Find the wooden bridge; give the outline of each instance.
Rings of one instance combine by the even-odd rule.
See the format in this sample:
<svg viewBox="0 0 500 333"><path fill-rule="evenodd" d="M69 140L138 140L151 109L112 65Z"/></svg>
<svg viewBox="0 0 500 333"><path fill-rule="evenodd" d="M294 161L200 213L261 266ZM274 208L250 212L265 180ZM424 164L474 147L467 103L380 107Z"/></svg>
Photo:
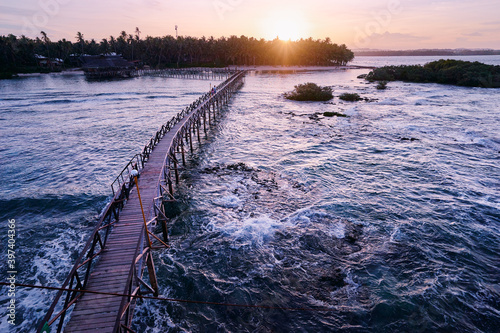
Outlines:
<svg viewBox="0 0 500 333"><path fill-rule="evenodd" d="M222 68L194 67L186 68L147 69L136 69L130 66L126 66L127 62L122 59L125 64L120 67L109 67L108 60L104 59L102 63L95 63L93 68L84 67L84 72L87 79L92 80L97 80L117 78L128 78L140 76L150 76L187 79L204 79L209 80L220 79L224 79L236 71L226 67Z"/></svg>
<svg viewBox="0 0 500 333"><path fill-rule="evenodd" d="M201 131L206 132L234 92L243 84L244 71L235 73L209 93L205 94L161 127L148 143L141 154L137 154L126 166L112 184L113 198L106 207L97 225L39 327L40 332L54 331L77 332L133 332L130 328L137 295L150 294L158 296L158 288L152 253L153 249L168 247L167 217L165 203L175 201L174 189L179 180L179 164L185 164L185 154L188 149L193 153L195 140L201 142ZM147 268L149 281L144 280L144 272ZM160 230L161 235L155 235L155 230Z"/></svg>
<svg viewBox="0 0 500 333"><path fill-rule="evenodd" d="M140 76L146 76L167 77L172 78L195 79L202 79L209 80L226 78L229 74L233 72L230 68L209 68L197 67L199 68L161 69L146 69L136 70L133 75Z"/></svg>

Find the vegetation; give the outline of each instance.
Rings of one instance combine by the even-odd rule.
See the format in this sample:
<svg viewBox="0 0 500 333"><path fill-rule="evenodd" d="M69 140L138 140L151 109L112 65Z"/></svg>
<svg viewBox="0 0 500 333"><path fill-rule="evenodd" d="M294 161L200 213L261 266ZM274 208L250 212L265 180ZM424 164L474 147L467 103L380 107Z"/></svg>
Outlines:
<svg viewBox="0 0 500 333"><path fill-rule="evenodd" d="M340 117L347 117L347 115L341 113L335 112L328 112L328 111L323 113L323 116L327 117L331 117L335 116Z"/></svg>
<svg viewBox="0 0 500 333"><path fill-rule="evenodd" d="M348 101L357 101L362 100L362 99L359 94L355 93L344 93L339 96L339 97L341 100Z"/></svg>
<svg viewBox="0 0 500 333"><path fill-rule="evenodd" d="M294 42L277 39L271 41L240 36L222 37L218 39L210 38L197 38L180 36L176 38L172 36L141 38L139 29L137 27L134 34L128 34L123 30L118 37L111 36L100 41L86 40L81 32L76 33L74 42L64 39L55 42L51 41L45 32L41 32L41 38L30 39L24 36L18 37L11 34L7 36L0 36L0 73L17 73L37 71L37 55L63 60L65 68L78 65L74 62L79 55L85 54L92 55L113 53L120 54L127 60L139 60L143 63L154 68L198 66L220 67L230 65L280 65L321 66L344 65L354 58L354 54L344 44L340 45L331 42L329 38L323 40L303 39Z"/></svg>
<svg viewBox="0 0 500 333"><path fill-rule="evenodd" d="M333 99L332 91L332 87L321 87L314 83L307 83L303 84L295 85L295 89L291 92L284 94L284 97L291 100L302 101L327 101Z"/></svg>
<svg viewBox="0 0 500 333"><path fill-rule="evenodd" d="M423 66L419 65L401 66L387 66L375 69L365 78L370 81L392 81L396 80L414 82L420 82L425 83L429 82L462 86L496 88L500 88L500 66L488 65L478 62L471 62L456 60L445 60L441 60L428 63Z"/></svg>
<svg viewBox="0 0 500 333"><path fill-rule="evenodd" d="M376 87L376 89L380 90L384 90L387 89L387 83L389 82L385 81L379 81Z"/></svg>

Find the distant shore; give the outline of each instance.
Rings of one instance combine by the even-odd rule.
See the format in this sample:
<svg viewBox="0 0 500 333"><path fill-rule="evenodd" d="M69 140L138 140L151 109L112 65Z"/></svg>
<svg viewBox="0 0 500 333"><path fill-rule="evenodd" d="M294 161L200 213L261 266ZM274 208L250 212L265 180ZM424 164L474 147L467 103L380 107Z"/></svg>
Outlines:
<svg viewBox="0 0 500 333"><path fill-rule="evenodd" d="M371 57L376 56L477 56L500 55L500 50L486 49L476 49L478 50L470 49L428 49L406 50L373 50L367 49L365 50L354 50L355 57L362 57L367 56Z"/></svg>
<svg viewBox="0 0 500 333"><path fill-rule="evenodd" d="M237 69L253 71L267 71L265 72L272 71L270 72L277 71L285 72L292 71L327 71L336 70L343 69L341 70L354 69L373 69L377 67L369 66L346 65L344 66L272 66L266 65L268 66L227 66L232 69Z"/></svg>

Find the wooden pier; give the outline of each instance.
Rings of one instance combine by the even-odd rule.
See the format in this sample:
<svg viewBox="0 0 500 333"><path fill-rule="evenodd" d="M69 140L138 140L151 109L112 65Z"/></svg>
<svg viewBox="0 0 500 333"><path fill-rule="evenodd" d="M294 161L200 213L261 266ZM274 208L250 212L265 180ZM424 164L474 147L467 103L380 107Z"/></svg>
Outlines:
<svg viewBox="0 0 500 333"><path fill-rule="evenodd" d="M130 66L116 67L104 67L107 66L98 63L91 67L84 67L84 73L87 79L92 80L100 80L120 78L129 78L141 76L149 76L171 78L191 79L202 80L213 80L226 79L237 71L226 67L222 68L207 68L201 67L179 68L155 69L136 69Z"/></svg>
<svg viewBox="0 0 500 333"><path fill-rule="evenodd" d="M228 68L209 68L197 67L195 68L181 68L159 69L146 69L136 70L132 75L139 76L149 76L162 77L175 78L205 80L225 79L236 72Z"/></svg>
<svg viewBox="0 0 500 333"><path fill-rule="evenodd" d="M207 131L231 96L241 85L245 73L241 71L236 73L212 91L204 95L162 126L145 147L142 153L135 156L126 166L112 184L113 198L104 211L97 225L67 278L44 319L39 326L39 332L45 332L48 326L54 332L133 332L130 328L137 295L150 294L158 296L158 287L152 254L152 250L168 247L167 218L165 212L165 202L175 201L175 188L179 181L179 164L185 164L185 155L189 149L192 153L195 140L201 142L201 133ZM147 268L149 279L144 281L144 272ZM160 229L161 235L155 235L155 229ZM104 292L108 294L96 294L91 291ZM118 296L112 294L127 295Z"/></svg>

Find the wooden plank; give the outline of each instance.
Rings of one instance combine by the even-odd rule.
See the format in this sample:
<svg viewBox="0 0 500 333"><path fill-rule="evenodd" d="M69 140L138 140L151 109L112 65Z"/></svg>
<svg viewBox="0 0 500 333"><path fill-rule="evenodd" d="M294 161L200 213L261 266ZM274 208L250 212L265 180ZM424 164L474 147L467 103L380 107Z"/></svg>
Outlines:
<svg viewBox="0 0 500 333"><path fill-rule="evenodd" d="M112 232L108 237L106 246L91 274L87 286L89 290L103 291L115 293L123 293L129 276L130 268L136 254L137 243L140 239L144 221L138 196L137 189L133 188L118 220L113 227ZM112 332L123 297L119 296L85 293L76 303L66 328L64 332ZM153 211L153 200L157 195L157 185L166 155L170 150L173 139L177 133L188 121L188 117L185 117L174 126L163 137L151 153L139 178L139 187L141 194L141 198L146 218L150 217ZM174 76L191 74L180 71L175 71ZM195 113L202 109L201 105L193 110L191 114ZM202 112L199 117L204 117ZM132 304L131 309L135 308Z"/></svg>
<svg viewBox="0 0 500 333"><path fill-rule="evenodd" d="M114 326L114 322L112 326L111 327L111 323L105 323L107 324L102 323L98 325L94 325L90 324L87 326L83 326L79 324L78 326L74 325L72 325L71 321L70 321L67 326L64 330L65 333L79 333L92 332L107 333L111 333L113 330Z"/></svg>
<svg viewBox="0 0 500 333"><path fill-rule="evenodd" d="M84 313L80 313L77 315L72 316L74 320L75 319L78 319L81 323L86 320L90 319L96 322L101 323L109 322L116 319L116 314L114 311L110 312L110 311L106 312L102 311L95 311L96 316L92 316L90 312ZM88 310L91 311L91 309Z"/></svg>
<svg viewBox="0 0 500 333"><path fill-rule="evenodd" d="M89 279L89 281L87 285L91 285L92 280L102 277L107 279L112 280L115 278L117 278L129 273L127 269L119 270L116 266L113 271L109 270L106 271L96 268L94 272L91 273L91 279Z"/></svg>
<svg viewBox="0 0 500 333"><path fill-rule="evenodd" d="M114 239L118 239L125 236L133 237L133 236L137 237L141 234L139 233L142 228L144 224L143 220L139 223L137 223L134 225L120 226L120 228L115 228L117 229L112 231L116 231L116 233L112 233L113 236L108 238L108 240Z"/></svg>
<svg viewBox="0 0 500 333"><path fill-rule="evenodd" d="M92 308L96 308L100 306L107 306L110 304L115 304L115 299L120 299L124 298L122 296L104 295L99 295L97 296L101 296L97 298L95 297L96 295L94 294L86 294L84 295L89 295L93 297L92 300L87 300L88 305ZM116 310L118 309L113 309L115 314L116 316ZM78 316L79 313L75 313L75 316ZM123 291L122 289L121 294Z"/></svg>
<svg viewBox="0 0 500 333"><path fill-rule="evenodd" d="M93 277L92 282L88 284L88 286L87 290L94 291L101 291L105 290L107 292L114 292L117 290L121 293L122 293L126 283L122 281L118 281L117 279L106 279L103 275L102 277L96 276L98 277ZM103 286L109 286L108 288L104 289L102 289ZM101 290L96 289L101 288Z"/></svg>
<svg viewBox="0 0 500 333"><path fill-rule="evenodd" d="M114 306L119 306L121 302L121 297L118 302L108 304L112 306L90 307L86 309L82 310L77 314L72 314L72 319L80 318L78 317L80 316L88 316L96 314L101 315L113 314L116 319L116 313L114 309Z"/></svg>

